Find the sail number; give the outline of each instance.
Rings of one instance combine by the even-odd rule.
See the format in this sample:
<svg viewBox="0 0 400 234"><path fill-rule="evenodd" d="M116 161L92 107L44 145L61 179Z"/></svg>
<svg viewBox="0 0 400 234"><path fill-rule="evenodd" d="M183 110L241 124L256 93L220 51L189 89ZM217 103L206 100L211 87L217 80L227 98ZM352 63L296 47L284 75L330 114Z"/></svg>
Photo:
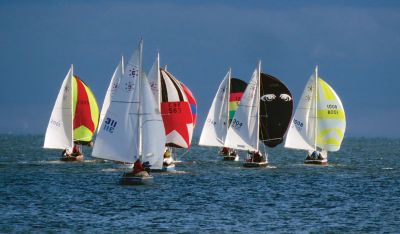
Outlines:
<svg viewBox="0 0 400 234"><path fill-rule="evenodd" d="M214 119L209 118L205 121L207 121L207 123L214 125L216 125L216 121L212 120Z"/></svg>
<svg viewBox="0 0 400 234"><path fill-rule="evenodd" d="M62 123L61 121L58 121L51 119L50 122L52 125L59 127L61 127Z"/></svg>
<svg viewBox="0 0 400 234"><path fill-rule="evenodd" d="M117 121L113 120L109 118L107 118L105 122L103 130L107 132L113 133L114 130L117 124Z"/></svg>
<svg viewBox="0 0 400 234"><path fill-rule="evenodd" d="M242 127L243 123L235 119L233 119L231 123L231 127L236 129L240 129Z"/></svg>
<svg viewBox="0 0 400 234"><path fill-rule="evenodd" d="M180 103L169 103L168 108L168 112L169 114L173 114L182 113L182 110L180 106Z"/></svg>
<svg viewBox="0 0 400 234"><path fill-rule="evenodd" d="M294 126L299 130L301 130L303 127L303 122L299 121L300 120L293 119Z"/></svg>
<svg viewBox="0 0 400 234"><path fill-rule="evenodd" d="M337 109L337 105L332 104L328 104L327 106L328 110L328 114L338 115L339 113L339 111Z"/></svg>

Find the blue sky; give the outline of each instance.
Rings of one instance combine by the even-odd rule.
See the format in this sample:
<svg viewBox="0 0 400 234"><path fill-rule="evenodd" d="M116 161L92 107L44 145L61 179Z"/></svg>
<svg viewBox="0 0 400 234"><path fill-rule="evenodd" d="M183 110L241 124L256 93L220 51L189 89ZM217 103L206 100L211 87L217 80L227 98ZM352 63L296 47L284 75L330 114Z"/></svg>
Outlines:
<svg viewBox="0 0 400 234"><path fill-rule="evenodd" d="M257 63L261 58L263 71L278 77L287 84L294 96L296 105L306 82L318 63L321 77L333 87L342 99L347 115L347 136L384 137L400 137L400 93L398 89L400 85L400 1L291 1L287 0L277 1L120 1L0 1L0 69L1 73L0 102L2 109L0 117L0 133L44 133L61 83L71 63L75 65L75 71L91 88L101 106L108 83L121 55L129 57L137 45L140 38L144 39L144 66L147 71L160 50L161 65L168 64L168 70L189 87L197 98L199 122L194 134L198 136L218 85L230 66L234 76L248 81Z"/></svg>

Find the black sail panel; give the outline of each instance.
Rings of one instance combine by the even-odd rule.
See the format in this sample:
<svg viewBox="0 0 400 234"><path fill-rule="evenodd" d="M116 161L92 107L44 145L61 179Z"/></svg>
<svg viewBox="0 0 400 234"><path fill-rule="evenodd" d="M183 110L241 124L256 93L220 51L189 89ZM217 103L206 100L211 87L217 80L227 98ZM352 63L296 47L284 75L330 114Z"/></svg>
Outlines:
<svg viewBox="0 0 400 234"><path fill-rule="evenodd" d="M260 134L259 136L261 141L268 147L274 147L283 142L283 138L285 134L291 119L293 108L293 100L292 95L288 88L277 78L267 74L261 73L260 80Z"/></svg>

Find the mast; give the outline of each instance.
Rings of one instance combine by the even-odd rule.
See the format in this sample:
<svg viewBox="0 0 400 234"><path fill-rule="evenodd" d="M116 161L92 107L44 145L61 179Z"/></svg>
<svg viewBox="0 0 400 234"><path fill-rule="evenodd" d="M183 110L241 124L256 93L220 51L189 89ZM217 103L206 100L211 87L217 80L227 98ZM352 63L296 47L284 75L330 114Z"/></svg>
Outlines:
<svg viewBox="0 0 400 234"><path fill-rule="evenodd" d="M73 104L74 96L73 85L74 73L73 64L71 64L71 74L69 74L73 77L70 80L71 97L71 128L71 143L72 143L71 147L75 146L74 145L73 137L74 131L73 122L74 124L74 116L73 109L74 111Z"/></svg>
<svg viewBox="0 0 400 234"><path fill-rule="evenodd" d="M158 100L157 100L160 113L161 113L161 76L160 72L161 74L160 67L160 60L159 51L157 54L157 85L158 91L157 89L158 95Z"/></svg>
<svg viewBox="0 0 400 234"><path fill-rule="evenodd" d="M229 116L230 118L229 113L230 115L229 111L230 95L231 91L230 93L231 85L231 68L229 68L228 74L229 72L228 79L228 93L227 108L227 117L226 132L228 131L229 127ZM226 136L225 137L226 139ZM224 140L225 142L225 139Z"/></svg>
<svg viewBox="0 0 400 234"><path fill-rule="evenodd" d="M314 125L315 123L314 132L314 151L318 150L317 149L316 143L317 141L317 102L318 94L317 96L318 90L318 64L315 69L315 107L315 118Z"/></svg>
<svg viewBox="0 0 400 234"><path fill-rule="evenodd" d="M143 39L141 39L140 44L139 61L139 65L138 84L138 88L139 86L138 93L139 91L138 100L139 105L138 108L138 157L142 162L142 126L141 99L141 91L142 67L142 61L143 43Z"/></svg>
<svg viewBox="0 0 400 234"><path fill-rule="evenodd" d="M259 151L259 138L260 130L259 132L260 124L260 81L261 65L261 61L260 59L258 66L258 75L256 96L257 100L256 99L257 107L257 143L256 148L257 146L257 151Z"/></svg>
<svg viewBox="0 0 400 234"><path fill-rule="evenodd" d="M125 71L124 64L124 58L122 54L121 57L121 62L122 76L124 73L124 69Z"/></svg>

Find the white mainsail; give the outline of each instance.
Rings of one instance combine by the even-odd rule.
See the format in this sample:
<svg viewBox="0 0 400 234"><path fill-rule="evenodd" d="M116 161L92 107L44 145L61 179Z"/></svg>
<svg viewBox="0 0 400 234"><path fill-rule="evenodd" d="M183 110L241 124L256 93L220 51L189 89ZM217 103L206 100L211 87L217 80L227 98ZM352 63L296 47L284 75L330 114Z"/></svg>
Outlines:
<svg viewBox="0 0 400 234"><path fill-rule="evenodd" d="M141 111L140 115L142 116L141 120L142 136L142 162L150 161L151 169L161 169L163 165L163 155L165 147L166 139L164 125L159 108L159 104L156 101L153 95L152 90L146 77L144 76L140 83L141 89Z"/></svg>
<svg viewBox="0 0 400 234"><path fill-rule="evenodd" d="M316 104L315 83L315 78L316 74L314 73L309 79L303 92L287 133L285 144L285 147L290 148L309 150L314 150L315 141L315 137L316 109L315 110Z"/></svg>
<svg viewBox="0 0 400 234"><path fill-rule="evenodd" d="M142 40L139 47L132 56L120 81L120 86L113 95L100 130L98 134L92 155L95 157L131 163L135 162L139 157L143 161L149 161L153 168L158 169L162 167L159 162L159 158L162 158L165 142L165 133L162 120L148 82L142 70L141 60L142 56Z"/></svg>
<svg viewBox="0 0 400 234"><path fill-rule="evenodd" d="M258 151L259 135L259 115L260 89L259 91L260 83L260 72L261 63L259 63L259 67L254 70L251 80L246 89L242 97L242 98L233 118L226 137L224 146L226 147L244 150Z"/></svg>
<svg viewBox="0 0 400 234"><path fill-rule="evenodd" d="M160 70L159 53L157 53L157 55L156 59L153 64L148 74L147 78L156 101L158 104L158 110L160 110L161 100L161 88L160 81Z"/></svg>
<svg viewBox="0 0 400 234"><path fill-rule="evenodd" d="M229 102L230 88L231 70L229 70L219 86L219 87L214 98L203 128L199 141L199 145L210 146L215 146L220 147L224 146L225 138L226 137L229 125Z"/></svg>
<svg viewBox="0 0 400 234"><path fill-rule="evenodd" d="M336 151L340 149L340 146L343 139L346 126L345 114L343 106L339 97L336 93L325 81L318 77L316 68L314 73L310 78L304 90L288 131L285 143L285 147L289 148L302 149L312 151L319 149L329 151Z"/></svg>
<svg viewBox="0 0 400 234"><path fill-rule="evenodd" d="M68 148L72 149L73 145L73 104L72 100L73 94L72 84L73 78L73 67L72 64L63 82L59 92L54 106L52 112L48 125L45 136L44 144L43 148L60 149L64 149Z"/></svg>
<svg viewBox="0 0 400 234"><path fill-rule="evenodd" d="M103 103L100 115L99 123L98 126L101 126L107 111L110 105L112 98L111 98L119 87L119 83L124 72L124 60L121 56L121 60L115 70L112 77L107 90L106 93ZM99 132L100 128L98 128Z"/></svg>

